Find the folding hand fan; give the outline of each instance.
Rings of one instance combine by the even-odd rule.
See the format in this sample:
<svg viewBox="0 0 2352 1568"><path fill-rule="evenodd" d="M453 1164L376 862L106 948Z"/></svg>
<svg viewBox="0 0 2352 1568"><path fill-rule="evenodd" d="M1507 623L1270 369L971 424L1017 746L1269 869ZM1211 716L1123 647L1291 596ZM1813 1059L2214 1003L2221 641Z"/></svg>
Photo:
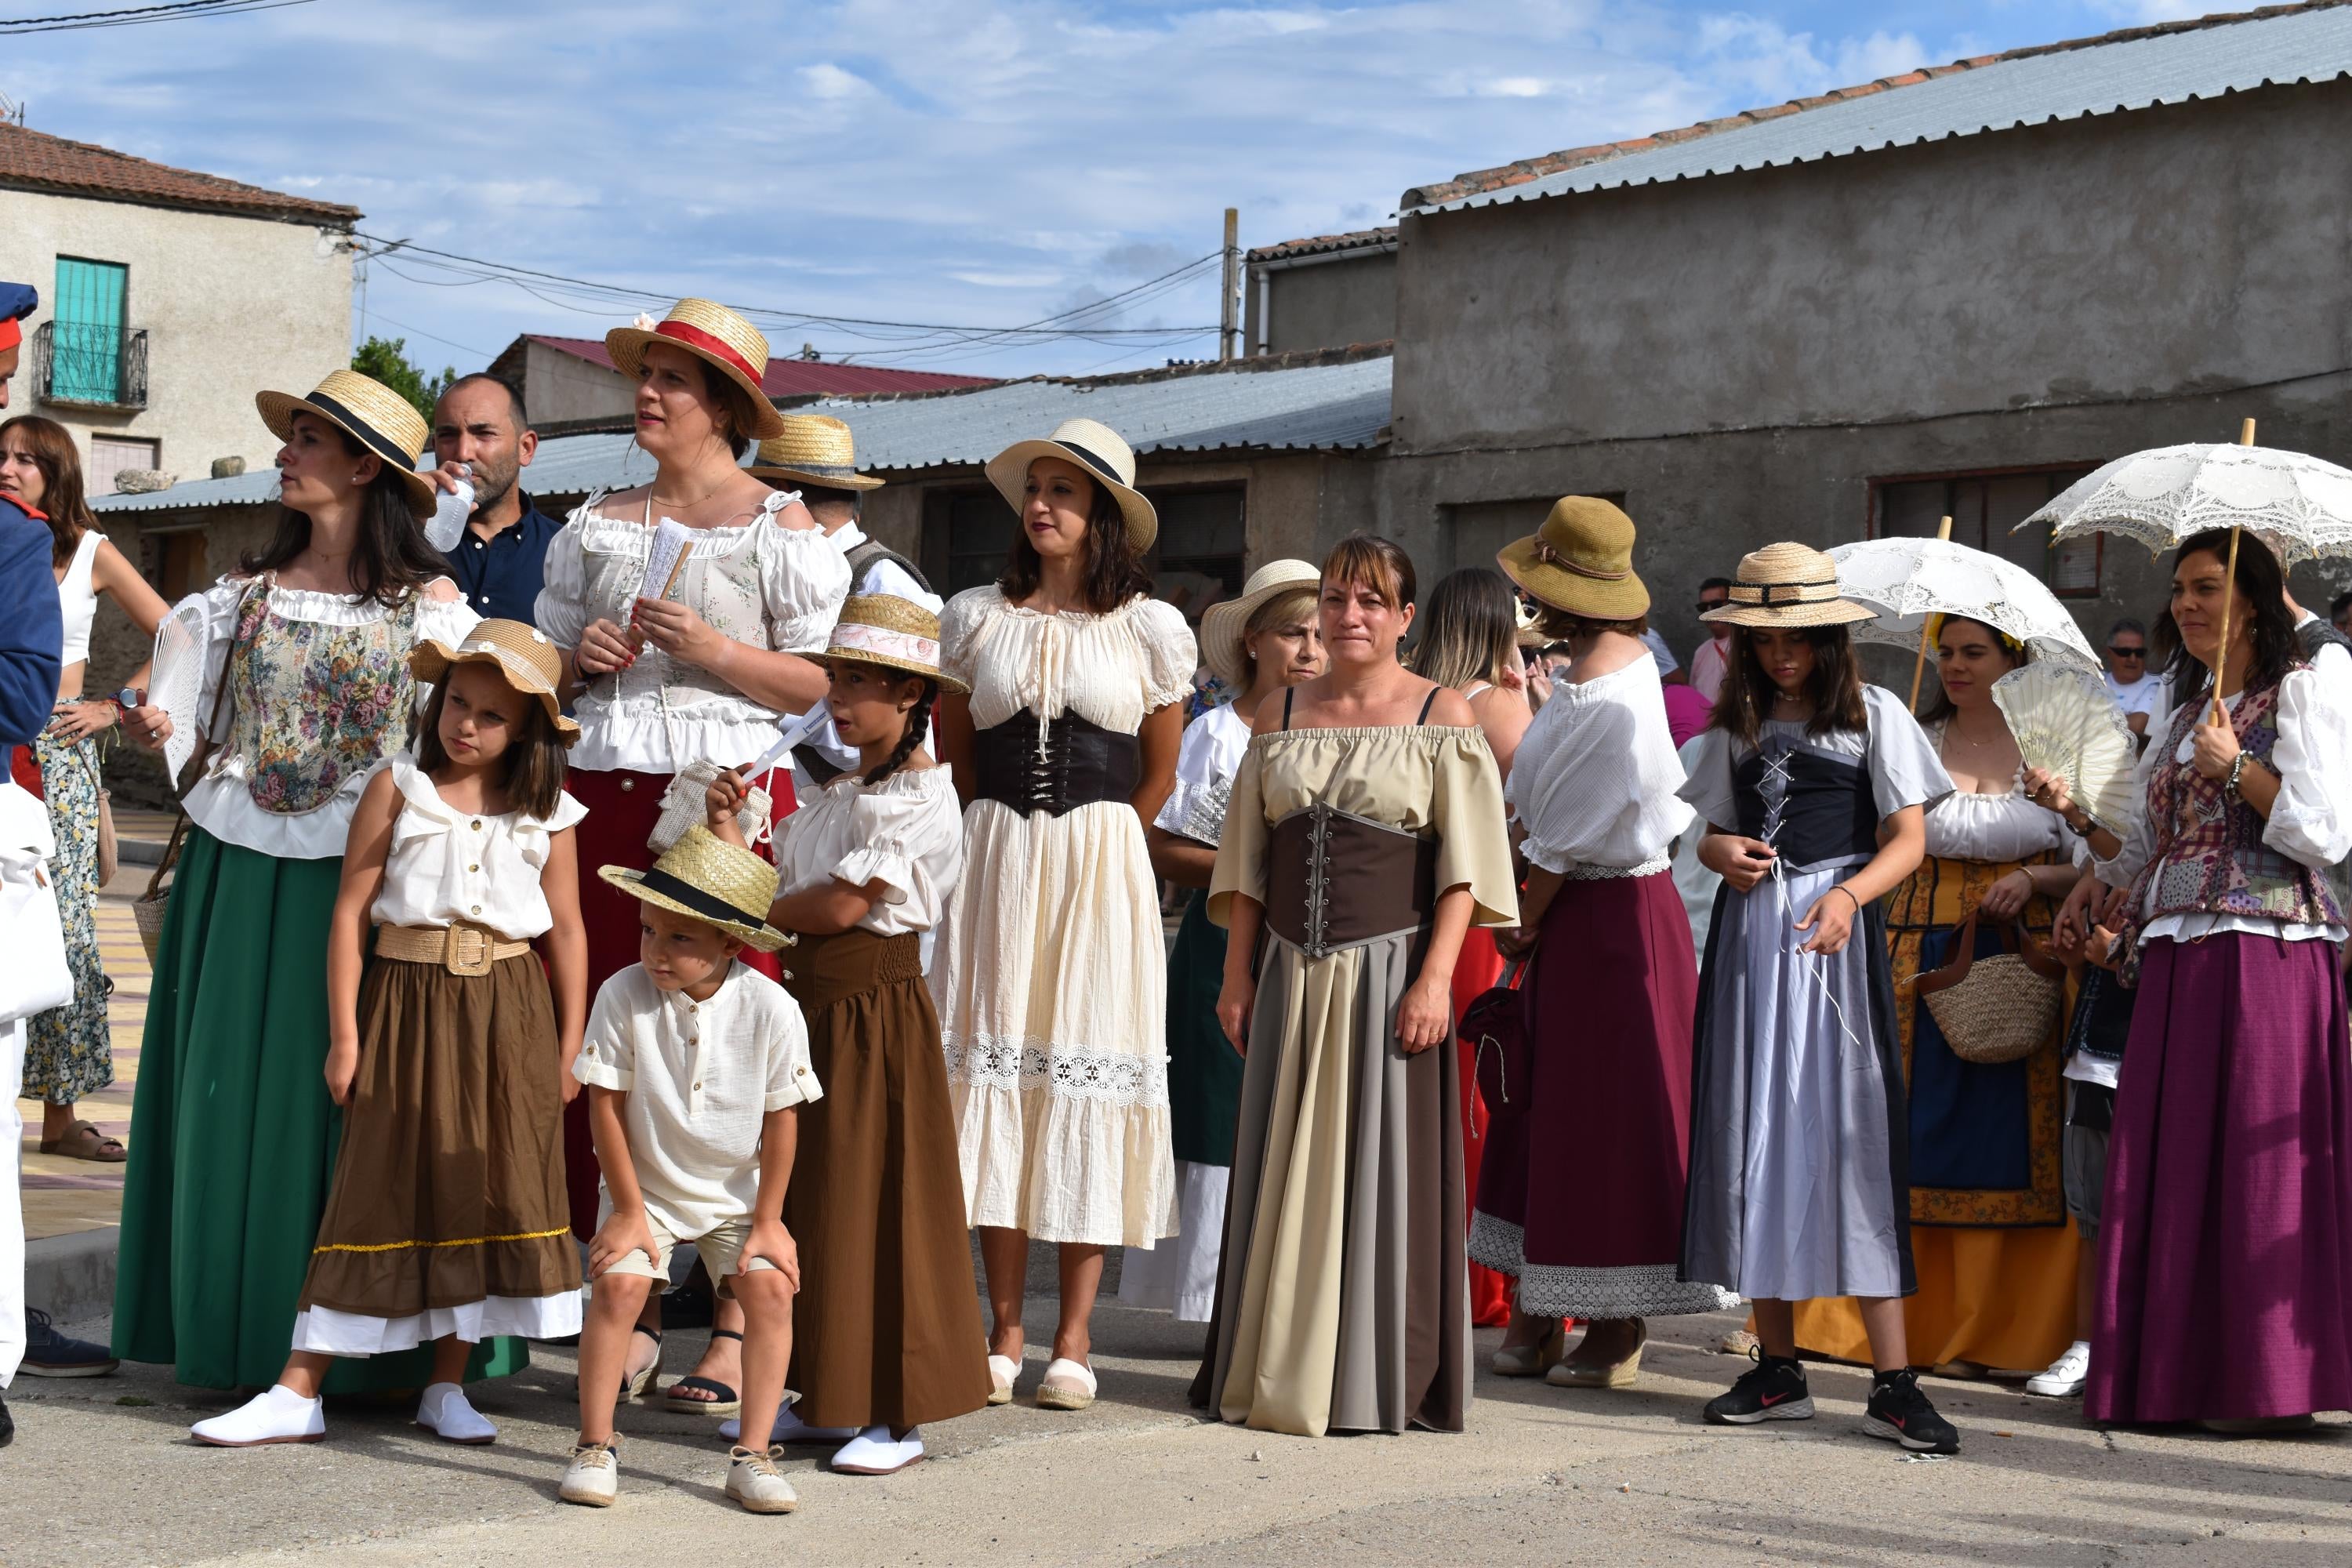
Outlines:
<svg viewBox="0 0 2352 1568"><path fill-rule="evenodd" d="M2046 659L2027 665L2000 678L1992 687L1993 700L2006 719L2027 769L2040 768L2066 779L2071 795L2096 824L2121 837L2139 816L2132 782L2137 757L2135 738L2100 675Z"/></svg>
<svg viewBox="0 0 2352 1568"><path fill-rule="evenodd" d="M171 778L176 781L194 751L205 715L201 707L205 665L205 613L201 596L184 600L159 623L151 664L149 702L169 713L173 728L163 752Z"/></svg>

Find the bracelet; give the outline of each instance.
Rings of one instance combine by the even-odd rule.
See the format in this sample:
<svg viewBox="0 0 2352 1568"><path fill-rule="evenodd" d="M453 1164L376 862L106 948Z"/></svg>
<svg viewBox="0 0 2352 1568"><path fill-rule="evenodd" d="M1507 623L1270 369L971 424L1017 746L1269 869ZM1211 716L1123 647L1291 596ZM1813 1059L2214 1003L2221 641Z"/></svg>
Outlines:
<svg viewBox="0 0 2352 1568"><path fill-rule="evenodd" d="M1855 917L1859 918L1863 911L1858 897L1852 892L1849 887L1842 883L1833 883L1829 890L1845 894L1853 907Z"/></svg>
<svg viewBox="0 0 2352 1568"><path fill-rule="evenodd" d="M2233 758L2230 772L2223 786L2223 793L2226 798L2234 804L2242 799L2240 793L2242 776L2250 754L2242 749Z"/></svg>

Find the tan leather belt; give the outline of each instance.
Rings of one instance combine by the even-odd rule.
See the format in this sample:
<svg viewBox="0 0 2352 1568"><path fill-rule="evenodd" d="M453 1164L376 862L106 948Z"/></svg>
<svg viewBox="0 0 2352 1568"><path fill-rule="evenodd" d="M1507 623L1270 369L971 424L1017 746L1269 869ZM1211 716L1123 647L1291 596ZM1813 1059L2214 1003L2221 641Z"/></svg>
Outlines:
<svg viewBox="0 0 2352 1568"><path fill-rule="evenodd" d="M488 973L496 962L531 952L529 942L505 942L488 928L460 922L446 928L410 928L382 926L376 928L375 956L415 963L437 963L457 975L481 975Z"/></svg>

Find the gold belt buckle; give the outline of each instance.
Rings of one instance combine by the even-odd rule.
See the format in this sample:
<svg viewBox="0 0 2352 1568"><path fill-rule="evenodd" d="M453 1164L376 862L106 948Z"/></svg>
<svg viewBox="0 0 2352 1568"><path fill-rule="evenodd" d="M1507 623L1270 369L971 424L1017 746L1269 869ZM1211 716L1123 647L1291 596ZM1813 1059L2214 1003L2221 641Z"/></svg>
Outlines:
<svg viewBox="0 0 2352 1568"><path fill-rule="evenodd" d="M443 962L448 972L460 976L487 975L492 969L493 936L483 928L454 922L446 929ZM471 944L470 956L467 950L468 941Z"/></svg>

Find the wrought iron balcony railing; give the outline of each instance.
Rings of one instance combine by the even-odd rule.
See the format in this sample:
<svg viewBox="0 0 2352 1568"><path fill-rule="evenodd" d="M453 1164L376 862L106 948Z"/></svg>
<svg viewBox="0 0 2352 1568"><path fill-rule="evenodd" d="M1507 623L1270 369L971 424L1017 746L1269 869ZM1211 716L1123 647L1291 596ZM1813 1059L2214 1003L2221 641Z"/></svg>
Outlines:
<svg viewBox="0 0 2352 1568"><path fill-rule="evenodd" d="M35 333L33 381L37 395L46 403L119 408L145 408L148 401L148 331L142 329L53 320L41 325Z"/></svg>

